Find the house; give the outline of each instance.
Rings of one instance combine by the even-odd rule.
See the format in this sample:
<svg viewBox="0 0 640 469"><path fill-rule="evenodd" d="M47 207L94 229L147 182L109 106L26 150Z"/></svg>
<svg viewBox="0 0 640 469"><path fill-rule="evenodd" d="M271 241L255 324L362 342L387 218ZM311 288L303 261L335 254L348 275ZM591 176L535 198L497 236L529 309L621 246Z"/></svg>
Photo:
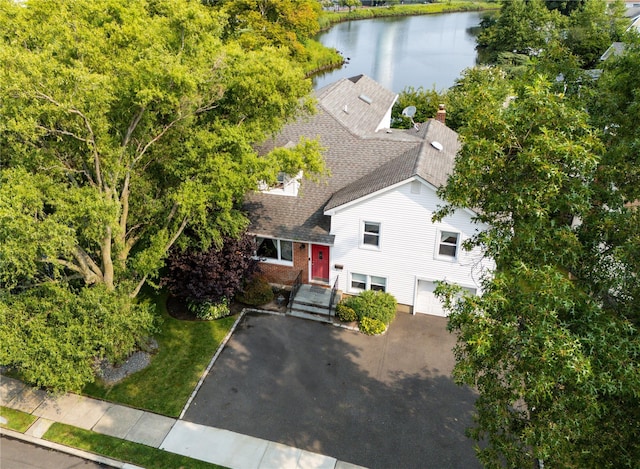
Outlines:
<svg viewBox="0 0 640 469"><path fill-rule="evenodd" d="M621 42L614 42L602 55L600 58L601 61L605 61L612 56L619 56L623 54L626 47L625 43ZM639 13L637 9L628 9L627 12L629 13L633 13L634 17L631 17L631 23L626 32L634 30L640 33L640 17Z"/></svg>
<svg viewBox="0 0 640 469"><path fill-rule="evenodd" d="M491 268L493 264L477 249L468 253L461 248L463 241L485 227L472 223L472 210L459 210L439 223L432 222L432 214L444 202L436 195L436 189L445 183L452 170L456 153L460 146L457 134L443 123L445 112L440 110L438 117L409 130L390 129L392 107L398 96L363 74L339 81L317 91L318 113L286 127L265 149L294 144L302 136L319 139L326 149L325 160L331 175L316 183L304 179L303 174L293 178L282 177L277 188L269 188L247 195L245 208L251 219L250 232L256 236L262 270L270 282L290 285L298 275L302 283L336 288L349 296L367 289L387 291L395 296L401 309L414 313L445 314L433 293L435 282L445 280L459 285L471 292L479 293L478 281L483 270Z"/></svg>

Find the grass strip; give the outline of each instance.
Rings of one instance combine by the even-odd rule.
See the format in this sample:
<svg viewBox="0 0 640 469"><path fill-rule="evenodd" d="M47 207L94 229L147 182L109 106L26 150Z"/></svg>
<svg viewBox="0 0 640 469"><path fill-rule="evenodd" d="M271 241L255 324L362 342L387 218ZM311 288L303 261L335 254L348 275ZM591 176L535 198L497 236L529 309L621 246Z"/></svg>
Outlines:
<svg viewBox="0 0 640 469"><path fill-rule="evenodd" d="M173 417L178 416L218 347L231 328L236 318L236 315L213 321L184 321L175 319L168 314L166 308L166 295L159 295L156 300L159 313L162 317L161 332L156 336L159 346L157 354L152 357L151 364L143 370L131 375L115 385L109 385L100 381L87 385L82 392L90 396L115 402Z"/></svg>
<svg viewBox="0 0 640 469"><path fill-rule="evenodd" d="M224 469L221 466L172 453L148 446L97 433L68 425L55 422L42 437L47 440L133 464L149 469L171 469L175 468L204 469Z"/></svg>
<svg viewBox="0 0 640 469"><path fill-rule="evenodd" d="M4 406L0 406L0 416L4 417L8 422L5 424L0 423L0 427L6 428L23 433L37 420L37 417L27 413L9 408Z"/></svg>

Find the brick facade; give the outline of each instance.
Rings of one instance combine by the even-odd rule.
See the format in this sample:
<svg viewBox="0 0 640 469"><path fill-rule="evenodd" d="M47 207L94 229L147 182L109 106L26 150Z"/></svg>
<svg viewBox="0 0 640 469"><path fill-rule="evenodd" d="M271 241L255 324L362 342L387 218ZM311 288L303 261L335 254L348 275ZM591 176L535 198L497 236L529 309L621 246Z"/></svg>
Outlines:
<svg viewBox="0 0 640 469"><path fill-rule="evenodd" d="M261 274L266 278L268 282L285 285L292 285L299 273L302 272L302 283L308 283L309 279L309 244L305 243L293 243L293 266L278 265L265 262L260 263Z"/></svg>

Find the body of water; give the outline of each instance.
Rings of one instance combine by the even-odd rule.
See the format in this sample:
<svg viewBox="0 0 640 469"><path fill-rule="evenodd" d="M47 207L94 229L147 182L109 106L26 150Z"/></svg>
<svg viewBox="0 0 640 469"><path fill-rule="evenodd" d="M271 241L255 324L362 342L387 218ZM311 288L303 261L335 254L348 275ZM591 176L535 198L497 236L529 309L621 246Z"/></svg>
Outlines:
<svg viewBox="0 0 640 469"><path fill-rule="evenodd" d="M476 61L475 38L473 31L481 22L481 12L463 12L431 15L369 19L340 23L316 37L323 45L339 50L350 62L339 69L314 77L314 88L318 89L341 78L362 74L368 75L389 89L399 92L408 87L442 90L451 87L464 69L474 66Z"/></svg>

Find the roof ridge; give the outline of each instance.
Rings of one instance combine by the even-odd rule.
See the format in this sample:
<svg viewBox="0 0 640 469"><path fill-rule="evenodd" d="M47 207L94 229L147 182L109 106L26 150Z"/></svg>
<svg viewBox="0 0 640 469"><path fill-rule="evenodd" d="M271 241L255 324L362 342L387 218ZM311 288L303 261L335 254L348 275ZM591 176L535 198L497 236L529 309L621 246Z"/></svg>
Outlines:
<svg viewBox="0 0 640 469"><path fill-rule="evenodd" d="M426 123L426 128L422 137L420 147L418 153L414 162L413 171L414 176L419 173L419 167L423 160L426 156L426 152L424 150L425 146L427 143L427 136L428 136L431 124L433 121L433 119L429 119Z"/></svg>

